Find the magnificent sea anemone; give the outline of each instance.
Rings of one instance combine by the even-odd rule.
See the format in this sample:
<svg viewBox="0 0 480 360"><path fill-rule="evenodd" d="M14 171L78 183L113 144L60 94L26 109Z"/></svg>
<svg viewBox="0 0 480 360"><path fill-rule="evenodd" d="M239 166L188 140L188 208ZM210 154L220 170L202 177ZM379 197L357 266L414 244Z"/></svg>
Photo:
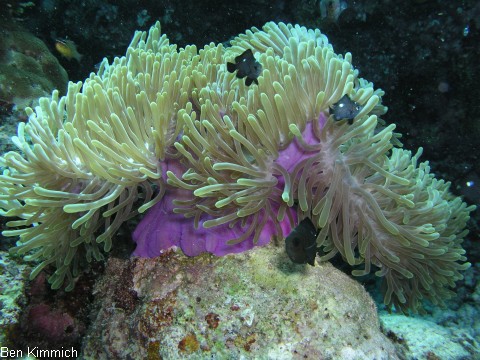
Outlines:
<svg viewBox="0 0 480 360"><path fill-rule="evenodd" d="M81 261L103 258L98 243L107 251L111 248L114 234L122 223L139 212L149 210L133 234L137 245L134 255L154 257L175 244L191 257L206 251L219 255L243 251L269 242L273 236L284 238L304 217L309 217L318 230L319 261L325 261L338 254L355 269L352 275L364 275L374 270L386 280L384 303L401 311L420 309L422 297L441 305L454 293L449 288L462 278L461 271L469 267L461 243L466 234L465 225L473 208L448 192L449 183L434 178L427 163L419 163L421 148L415 155L401 148L393 124L386 126L379 117L387 110L381 103L383 92L359 77L351 62L351 54L336 55L324 34L295 25L268 23L261 30L254 28L233 40L229 48L211 43L199 51L192 45L180 50L170 44L157 23L148 33L136 32L125 57L103 62L97 74L92 74L84 83L70 84L67 95L59 99L56 91L50 99L43 98L35 111L28 109L29 123L19 125L18 136L12 139L21 152L8 152L0 160L5 169L0 179L0 203L4 215L20 218L7 223L16 230L3 231L5 235L21 237L12 252L27 254L27 260L41 260L32 277L52 263L57 269L49 278L53 288L58 288L67 280L67 289L71 289ZM257 84L248 85L227 71L226 64L250 48L262 68ZM329 109L346 95L362 108L350 122L329 116Z"/></svg>

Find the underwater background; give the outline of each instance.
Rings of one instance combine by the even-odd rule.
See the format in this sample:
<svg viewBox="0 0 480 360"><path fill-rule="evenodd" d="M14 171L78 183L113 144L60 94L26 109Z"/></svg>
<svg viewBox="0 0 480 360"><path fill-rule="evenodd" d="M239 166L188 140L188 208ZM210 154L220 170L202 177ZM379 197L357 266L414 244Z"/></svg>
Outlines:
<svg viewBox="0 0 480 360"><path fill-rule="evenodd" d="M292 264L285 255L282 241L230 257L203 256L188 258L177 252L166 252L158 258L142 259L130 257L135 247L130 234L138 222L139 217L121 227L107 261L96 262L76 280L73 291L52 290L46 280L48 269L32 281L27 280L32 267L19 256L8 256L8 249L15 245L15 237L2 237L0 241L0 346L25 357L29 348L63 351L63 358L107 359L242 358L301 359L480 359L479 286L479 209L472 212L463 246L470 266L454 290L458 296L447 302L446 310L425 302L425 314L387 313L376 277L349 278L351 269L338 258L314 267ZM361 76L386 92L381 101L389 110L382 117L386 124L395 123L404 148L414 151L423 146L422 161L429 161L432 174L452 183L450 190L470 205L480 206L480 95L479 80L480 4L476 1L411 0L407 1L223 1L0 1L0 129L1 155L16 148L10 138L16 134L18 123L27 121L26 107L36 107L38 97L49 96L55 88L64 96L68 81L82 81L97 70L102 59L123 56L136 30L146 31L158 20L171 43L183 47L193 44L200 48L211 42L227 44L236 36L255 26L260 29L268 21L298 24L325 33L337 54L352 53L353 65ZM14 354L2 352L2 359ZM3 231L7 218L1 217Z"/></svg>

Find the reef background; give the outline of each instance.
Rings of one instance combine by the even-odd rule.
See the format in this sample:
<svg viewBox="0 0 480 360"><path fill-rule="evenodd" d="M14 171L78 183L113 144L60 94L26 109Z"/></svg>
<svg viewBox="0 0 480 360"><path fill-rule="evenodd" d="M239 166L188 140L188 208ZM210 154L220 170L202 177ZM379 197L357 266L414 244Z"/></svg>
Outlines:
<svg viewBox="0 0 480 360"><path fill-rule="evenodd" d="M327 35L337 53L352 52L353 64L360 72L360 76L370 81L387 92L382 101L390 109L382 118L388 123L396 123L405 147L409 149L424 148L422 159L429 159L433 172L439 177L452 182L451 190L471 204L480 205L480 86L480 65L478 61L478 44L480 40L480 4L473 0L450 2L440 0L378 1L369 0L351 1L326 1L310 0L288 1L254 0L232 1L159 1L39 0L31 2L0 0L0 24L0 66L9 61L7 54L11 51L19 51L31 60L29 64L41 63L41 52L55 56L71 81L82 81L105 56L110 60L124 54L135 30L146 30L157 20L161 21L163 33L181 47L191 43L200 47L210 42L226 42L253 26L261 27L267 21L299 23L309 28L318 28ZM480 210L473 212L465 247L472 267L466 274L467 280L459 286L460 302L475 302L474 292L480 272L479 264ZM18 101L3 95L8 81L7 73L0 70L0 144L2 153L13 148L9 137L15 134L17 122L27 120ZM83 56L80 62L62 57L55 49L55 40L59 38L66 38L73 41ZM338 17L336 13L322 13L320 3L344 7ZM14 42L5 42L6 34L21 30L33 37L16 37ZM93 280L88 276L77 288L91 290ZM8 249L14 240L0 238L0 250ZM47 49L31 51L38 38L44 42ZM127 256L132 246L126 240L124 249L113 250ZM38 83L28 82L26 86L37 90ZM474 181L473 186L466 186L468 181ZM31 101L37 92L31 91Z"/></svg>

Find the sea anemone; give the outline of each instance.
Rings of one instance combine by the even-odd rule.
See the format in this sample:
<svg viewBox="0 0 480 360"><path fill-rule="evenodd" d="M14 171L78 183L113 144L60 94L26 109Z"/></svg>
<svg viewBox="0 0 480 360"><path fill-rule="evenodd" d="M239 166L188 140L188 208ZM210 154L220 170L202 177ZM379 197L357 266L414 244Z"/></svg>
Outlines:
<svg viewBox="0 0 480 360"><path fill-rule="evenodd" d="M20 235L20 240L12 251L40 261L32 277L51 263L57 268L49 280L56 289L66 281L70 290L81 259L102 258L100 243L107 252L112 246L113 235L122 223L139 212L149 210L134 232L138 256L155 256L173 245L180 246L186 254L193 256L206 251L219 255L242 251L268 243L273 236L284 237L305 217L309 217L318 230L319 259L324 262L337 254L355 268L353 275L365 275L375 268L377 275L385 278L385 303L402 311L419 309L423 297L439 304L452 295L450 289L468 266L461 244L467 219L473 209L448 192L449 184L432 176L427 163L418 163L421 150L414 155L400 148L393 124L386 126L379 117L387 110L381 103L382 92L360 77L353 67L350 54L336 55L323 33L295 25L268 23L261 30L254 28L233 40L231 47L211 44L198 51L193 45L179 50L161 34L158 22L148 33L137 31L125 57L102 63L98 74L92 74L84 83L70 84L67 95L59 100L57 92L49 99L41 99L39 108L28 110L29 122L19 126L18 136L13 138L21 152L8 152L0 160L6 169L0 179L0 205L4 215L21 218L7 223L16 230L3 231L6 236ZM226 64L249 48L263 69L256 85L247 86L226 69ZM346 95L361 108L351 122L329 116L329 109Z"/></svg>
<svg viewBox="0 0 480 360"><path fill-rule="evenodd" d="M181 156L182 171L167 171L169 186L183 189L185 196L169 204L169 209L194 220L187 226L200 229L202 237L187 242L179 229L168 245L179 245L189 256L207 250L219 256L267 243L272 236L284 237L301 218L310 217L319 230L317 240L323 262L339 253L354 268L353 275L367 275L374 267L386 283L385 303L400 310L419 309L421 298L428 298L438 305L453 294L445 285L451 286L462 277L460 271L469 268L461 244L469 212L474 209L448 193L449 183L437 180L429 172L428 162L418 164L421 148L415 155L393 145L399 141L393 132L395 125L379 126L377 117L387 110L378 103L383 92L358 77L348 53L344 58L335 54L321 34L296 26L268 23L262 31L255 29L235 39L232 47L224 50L221 46L208 46L200 52L200 63L206 63L200 72L193 72L192 112L180 111L179 115L184 123L184 133L175 145ZM247 87L228 73L224 65L227 59L248 49L252 48L263 68L258 86ZM140 245L135 252L140 255L144 244L158 244L167 238L171 240L170 232L161 231L170 217L156 213L140 224L134 237ZM351 124L328 117L329 108L346 94L363 107Z"/></svg>

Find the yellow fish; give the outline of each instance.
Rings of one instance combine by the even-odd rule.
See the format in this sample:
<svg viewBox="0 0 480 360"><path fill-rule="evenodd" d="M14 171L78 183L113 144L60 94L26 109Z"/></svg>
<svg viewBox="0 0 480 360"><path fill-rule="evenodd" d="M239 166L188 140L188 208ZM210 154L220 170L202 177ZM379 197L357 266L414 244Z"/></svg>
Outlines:
<svg viewBox="0 0 480 360"><path fill-rule="evenodd" d="M81 61L82 55L78 52L75 44L73 41L64 39L57 39L55 43L55 47L56 49L61 55L69 60L74 59L78 61L79 62Z"/></svg>

